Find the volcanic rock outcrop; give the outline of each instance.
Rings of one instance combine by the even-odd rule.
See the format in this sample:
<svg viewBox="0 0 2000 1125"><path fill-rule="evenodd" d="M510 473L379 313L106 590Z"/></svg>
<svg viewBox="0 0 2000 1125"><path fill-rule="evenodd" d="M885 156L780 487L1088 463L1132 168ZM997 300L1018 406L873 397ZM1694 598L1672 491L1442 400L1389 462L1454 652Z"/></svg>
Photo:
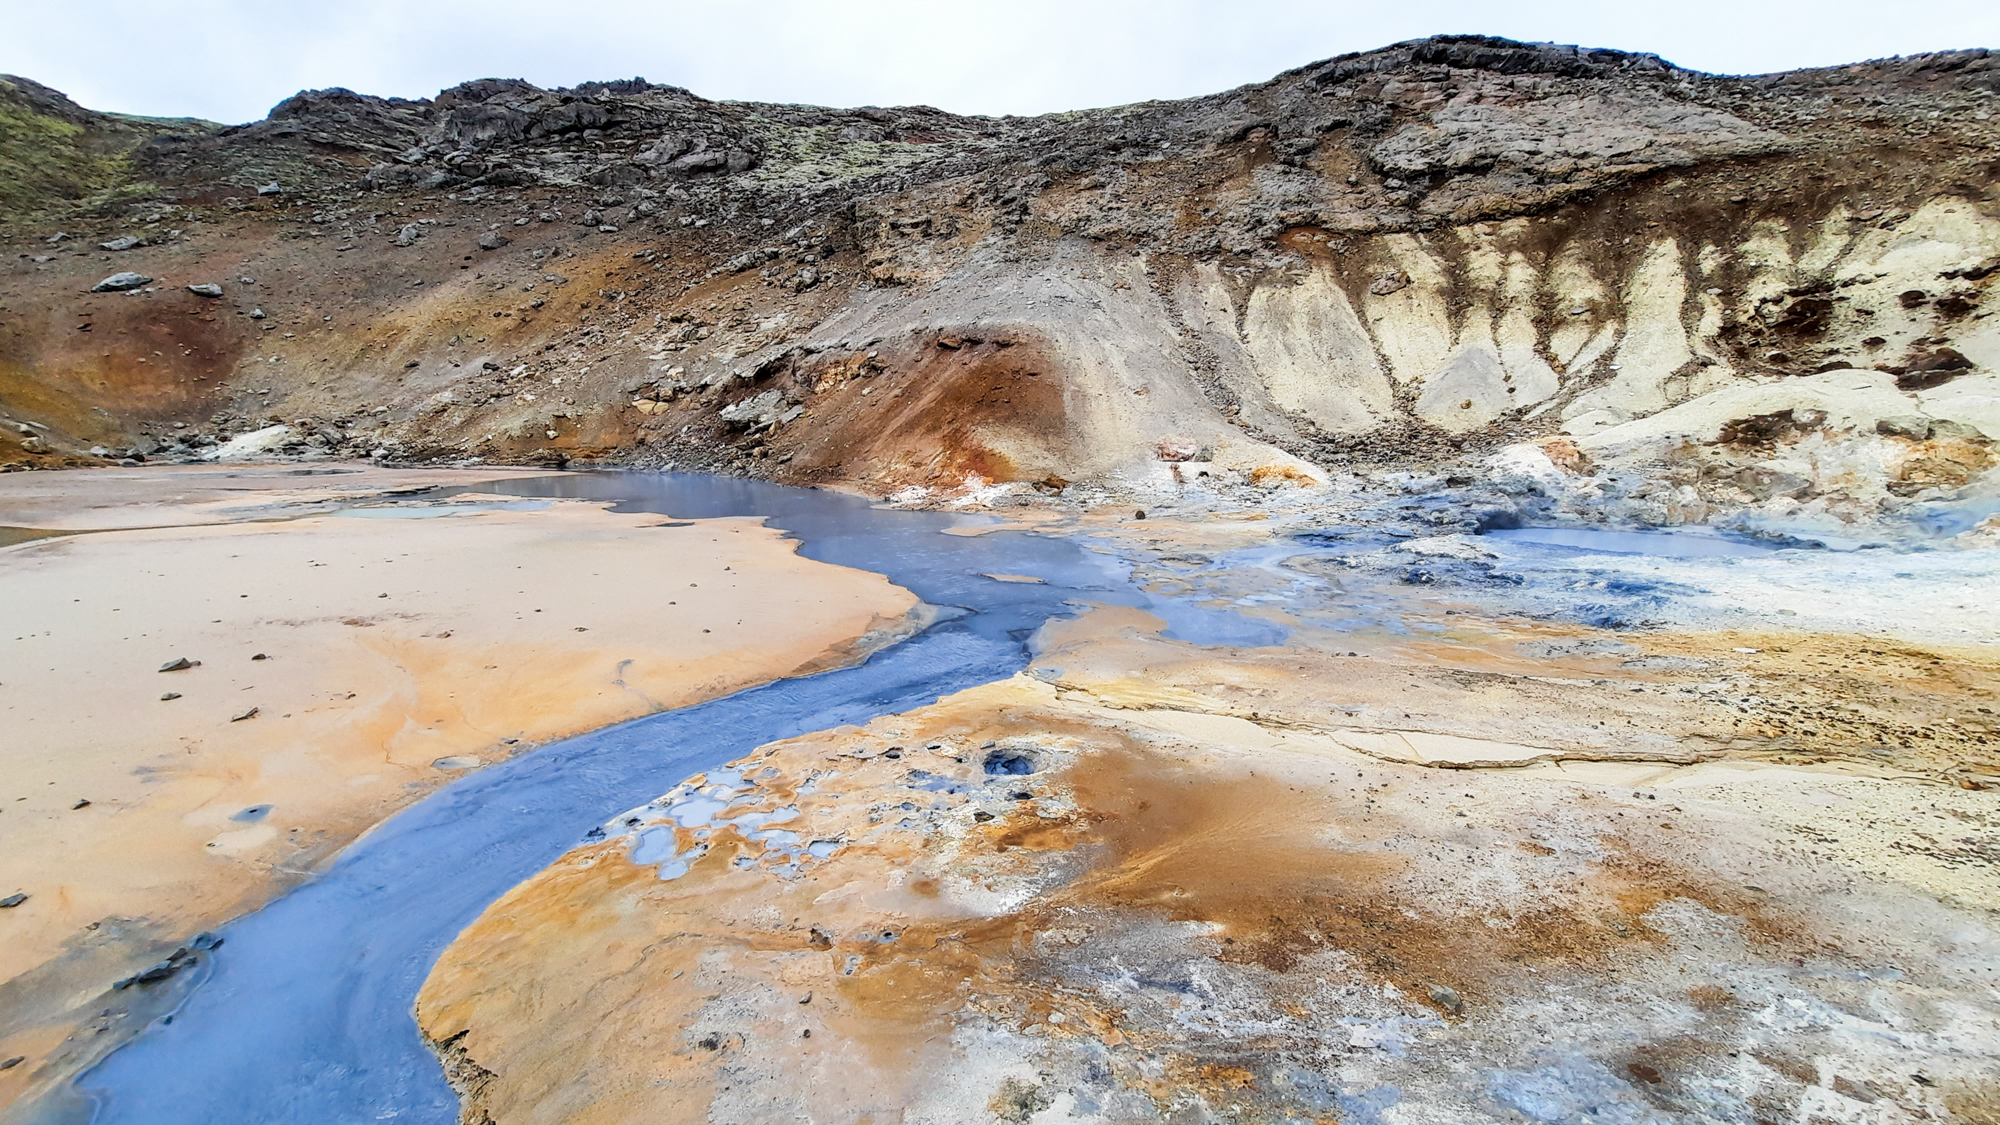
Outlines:
<svg viewBox="0 0 2000 1125"><path fill-rule="evenodd" d="M833 109L714 101L637 79L557 90L483 79L420 101L304 91L245 127L184 123L155 136L21 79L0 86L11 112L94 157L89 182L50 178L10 153L7 275L0 279L0 459L24 467L129 458L251 452L428 461L675 465L937 498L1104 481L1127 489L1312 483L1344 465L1452 462L1506 448L1532 475L1626 466L1663 521L1765 507L1843 522L1976 489L2000 430L2000 339L1987 298L2000 257L1998 59L1975 50L1741 79L1688 72L1652 56L1453 35L1332 59L1220 95L1028 118L971 118L924 107ZM156 279L122 294L89 291L117 270Z"/></svg>

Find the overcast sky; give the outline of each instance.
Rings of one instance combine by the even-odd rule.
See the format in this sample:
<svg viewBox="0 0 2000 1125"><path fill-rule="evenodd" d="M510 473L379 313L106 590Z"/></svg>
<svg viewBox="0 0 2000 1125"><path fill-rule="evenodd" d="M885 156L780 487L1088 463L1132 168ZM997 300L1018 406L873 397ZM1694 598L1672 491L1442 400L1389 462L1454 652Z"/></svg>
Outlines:
<svg viewBox="0 0 2000 1125"><path fill-rule="evenodd" d="M2000 46L2000 0L1542 0L1003 0L868 0L864 2L624 0L449 0L320 0L0 0L0 72L22 74L64 91L89 108L235 123L260 118L278 101L302 88L343 86L366 93L420 97L475 77L520 77L548 87L636 75L716 98L850 105L928 104L964 113L1027 114L1207 93L1262 79L1305 62L1430 34L1479 33L1653 52L1681 65L1715 72L1754 73L1951 48Z"/></svg>

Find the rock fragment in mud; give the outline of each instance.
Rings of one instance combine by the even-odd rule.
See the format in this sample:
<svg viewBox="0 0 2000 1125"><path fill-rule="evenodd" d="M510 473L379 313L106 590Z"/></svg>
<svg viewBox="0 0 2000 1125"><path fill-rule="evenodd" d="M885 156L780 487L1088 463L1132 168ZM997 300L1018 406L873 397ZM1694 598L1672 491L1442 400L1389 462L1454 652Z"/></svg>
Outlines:
<svg viewBox="0 0 2000 1125"><path fill-rule="evenodd" d="M204 931L173 951L167 958L148 968L114 983L114 990L124 990L132 987L153 984L166 980L199 962L199 955L223 945L224 938L212 932Z"/></svg>
<svg viewBox="0 0 2000 1125"><path fill-rule="evenodd" d="M1450 987L1440 984L1431 984L1427 991L1431 1000L1444 1010L1453 1015L1462 1014L1464 1003L1459 993Z"/></svg>

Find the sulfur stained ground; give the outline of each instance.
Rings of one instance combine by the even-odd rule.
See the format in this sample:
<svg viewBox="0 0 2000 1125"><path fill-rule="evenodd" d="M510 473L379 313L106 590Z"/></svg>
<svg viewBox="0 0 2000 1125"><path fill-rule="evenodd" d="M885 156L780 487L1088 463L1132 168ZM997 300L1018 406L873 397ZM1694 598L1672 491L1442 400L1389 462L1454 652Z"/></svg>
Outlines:
<svg viewBox="0 0 2000 1125"><path fill-rule="evenodd" d="M698 830L676 826L686 874L632 861L625 820L499 901L446 952L417 1005L474 1121L775 1120L805 1115L816 1121L1990 1121L2000 1031L1992 927L1996 793L1961 763L1905 770L1869 752L1835 753L1831 730L1773 749L1767 732L1690 740L1740 711L1682 695L1656 663L1611 691L1508 654L1478 672L1440 667L1430 640L1333 660L1286 650L1216 650L1161 641L1138 615L1101 610L1050 633L1031 672L899 717L769 745L733 767L730 806ZM1647 650L1727 650L1773 699L1788 685L1802 713L1845 639L1792 635L1789 652L1740 654L1711 635L1654 635ZM1917 713L1993 682L1983 664L1882 650L1874 708ZM1378 751L1393 725L1488 748L1474 769L1389 759ZM1326 695L1406 704L1328 712Z"/></svg>

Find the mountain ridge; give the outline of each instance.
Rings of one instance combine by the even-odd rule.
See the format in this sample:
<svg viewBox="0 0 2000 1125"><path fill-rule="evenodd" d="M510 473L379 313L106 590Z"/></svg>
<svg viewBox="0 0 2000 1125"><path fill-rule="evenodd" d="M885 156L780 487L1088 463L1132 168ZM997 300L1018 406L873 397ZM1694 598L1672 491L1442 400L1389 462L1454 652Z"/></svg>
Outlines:
<svg viewBox="0 0 2000 1125"><path fill-rule="evenodd" d="M305 90L249 124L154 134L128 150L139 197L9 213L13 268L0 289L0 406L34 449L0 451L14 465L217 453L695 467L940 499L997 487L1024 503L1077 481L1123 490L1316 482L1353 467L1454 464L1524 442L1627 451L1618 427L1745 385L1797 389L1833 371L1875 372L1923 423L1921 439L1797 426L1773 446L1704 435L1696 514L1773 499L1718 483L1825 439L1878 466L1850 508L1886 511L1896 495L1971 487L2000 428L1986 292L2000 249L1991 182L2000 166L2000 60L1980 49L1752 77L1703 76L1645 54L1448 35L1323 60L1220 94L1034 117L975 118L923 107L844 109L714 101L638 79L553 89L483 78L419 100ZM124 267L174 283L134 299L83 293ZM65 250L60 223L138 244L123 251ZM1649 446L1645 480L1685 471Z"/></svg>

